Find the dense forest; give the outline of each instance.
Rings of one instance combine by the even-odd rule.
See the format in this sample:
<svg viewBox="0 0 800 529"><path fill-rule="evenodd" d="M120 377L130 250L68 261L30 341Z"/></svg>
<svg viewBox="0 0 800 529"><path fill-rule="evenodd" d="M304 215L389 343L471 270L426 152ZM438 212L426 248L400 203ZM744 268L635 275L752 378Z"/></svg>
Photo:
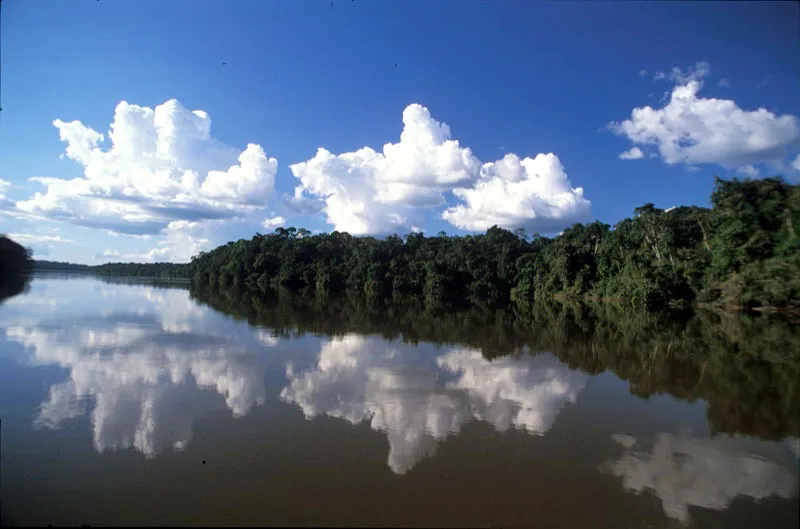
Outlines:
<svg viewBox="0 0 800 529"><path fill-rule="evenodd" d="M37 260L34 261L34 271L48 271L69 272L88 273L90 268L88 265L65 262L61 262L44 260Z"/></svg>
<svg viewBox="0 0 800 529"><path fill-rule="evenodd" d="M23 291L29 282L29 276L33 266L33 262L31 258L31 252L25 247L3 235L0 235L0 302Z"/></svg>
<svg viewBox="0 0 800 529"><path fill-rule="evenodd" d="M90 267L90 273L106 276L129 277L141 277L163 279L188 279L189 275L189 268L187 264L181 264L162 262L164 263L109 263Z"/></svg>
<svg viewBox="0 0 800 529"><path fill-rule="evenodd" d="M719 311L698 311L693 314L652 313L621 304L581 303L557 300L490 308L481 305L455 311L434 307L420 299L391 300L387 303L373 298L347 296L322 300L281 289L276 296L263 296L259 292L234 287L228 288L191 289L192 299L255 326L268 328L275 336L292 337L308 333L337 337L350 333L377 334L386 339L411 343L458 344L480 349L486 358L550 352L574 369L593 374L609 370L630 384L630 393L643 398L665 393L686 401L706 400L708 419L712 432L753 435L773 439L800 435L800 326L781 315L742 315Z"/></svg>
<svg viewBox="0 0 800 529"><path fill-rule="evenodd" d="M636 209L632 218L623 219L613 227L603 223L576 224L552 238L493 227L484 234L450 238L443 232L433 238L414 232L402 238L396 235L384 238L356 237L340 232L312 236L306 229L278 228L272 235L257 234L251 239L232 242L192 258L190 273L194 286L236 287L265 292L284 288L317 297L346 293L381 298L418 298L429 304L461 305L472 304L496 306L512 299L523 304L552 297L610 299L649 309L684 309L698 303L732 308L800 310L800 240L795 229L800 227L800 188L776 177L758 180L716 180L711 198L712 208L680 207L661 210L648 203Z"/></svg>
<svg viewBox="0 0 800 529"><path fill-rule="evenodd" d="M35 271L58 272L89 273L104 276L131 277L166 279L188 279L189 268L187 264L165 263L108 263L101 265L89 266L89 265L41 260L35 260L34 265Z"/></svg>

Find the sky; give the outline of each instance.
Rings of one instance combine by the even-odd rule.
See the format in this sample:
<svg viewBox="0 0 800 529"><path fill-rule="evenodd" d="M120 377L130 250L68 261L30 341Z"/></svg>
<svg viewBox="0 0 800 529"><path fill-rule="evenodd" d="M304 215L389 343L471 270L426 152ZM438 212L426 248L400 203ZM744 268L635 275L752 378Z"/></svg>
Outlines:
<svg viewBox="0 0 800 529"><path fill-rule="evenodd" d="M0 13L0 232L33 249L35 258L95 264L111 261L187 261L200 251L282 226L376 236L417 231L455 235L482 232L493 225L552 235L575 223L598 220L613 225L648 201L663 209L679 205L709 206L715 178L782 176L795 184L800 178L800 11L798 2L530 2L325 0L313 1L50 0L46 8L24 0L3 0Z"/></svg>

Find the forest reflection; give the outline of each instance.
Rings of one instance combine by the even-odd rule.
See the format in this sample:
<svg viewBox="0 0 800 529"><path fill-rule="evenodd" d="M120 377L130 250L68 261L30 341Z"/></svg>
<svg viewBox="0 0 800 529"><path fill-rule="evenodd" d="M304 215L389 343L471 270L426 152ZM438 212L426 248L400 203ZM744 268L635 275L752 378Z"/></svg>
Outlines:
<svg viewBox="0 0 800 529"><path fill-rule="evenodd" d="M711 433L745 434L772 439L800 436L800 357L800 331L794 321L773 315L743 316L703 311L680 317L634 311L615 304L548 303L488 308L474 306L457 312L409 304L373 303L366 299L343 298L309 301L302 296L283 292L274 297L265 297L241 290L191 290L191 298L243 321L268 328L273 335L286 337L308 333L342 338L349 334L372 335L413 344L424 342L459 345L479 350L486 359L550 353L570 368L592 375L608 370L629 383L631 394L644 398L663 393L687 401L701 399L708 402L707 414Z"/></svg>

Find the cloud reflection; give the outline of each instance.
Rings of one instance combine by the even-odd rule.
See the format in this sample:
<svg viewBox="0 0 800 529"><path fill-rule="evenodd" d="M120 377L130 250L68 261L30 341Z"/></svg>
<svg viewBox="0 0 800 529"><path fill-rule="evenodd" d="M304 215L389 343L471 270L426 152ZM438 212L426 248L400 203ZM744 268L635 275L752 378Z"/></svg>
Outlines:
<svg viewBox="0 0 800 529"><path fill-rule="evenodd" d="M354 424L369 421L371 428L386 433L389 444L388 466L396 473L404 474L424 458L434 455L440 441L460 432L463 425L473 420L489 422L500 432L513 426L541 436L551 428L560 409L568 402L575 402L586 383L587 375L569 369L549 354L520 358L503 358L493 361L486 360L479 351L458 348L439 356L427 355L420 348L402 344L389 344L377 338L349 335L329 341L321 349L316 367L297 374L290 364L287 368L288 384L281 393L282 400L298 404L307 418L324 415L345 419Z"/></svg>
<svg viewBox="0 0 800 529"><path fill-rule="evenodd" d="M68 370L68 379L51 387L35 421L36 427L59 428L67 421L90 413L94 446L99 452L133 447L150 458L170 448L182 450L192 439L192 425L197 418L215 410L229 409L234 416L241 417L265 400L265 366L258 352L278 344L274 340L265 345L263 333L194 304L185 290L156 291L149 289L119 287L114 293L120 300L100 316L98 310L77 317L66 314L65 320L50 316L50 320L6 326L6 339L25 345L30 362L36 365L56 365Z"/></svg>
<svg viewBox="0 0 800 529"><path fill-rule="evenodd" d="M650 491L661 499L663 510L669 517L686 524L690 520L689 506L718 510L725 510L737 496L746 496L758 501L774 495L788 499L796 494L798 481L796 469L797 461L785 444L756 442L740 437L720 436L709 439L684 437L663 433L658 435L649 451L643 448L634 437L618 434L612 437L626 449L622 458L607 463L604 468L614 475L622 478L624 488L640 493Z"/></svg>

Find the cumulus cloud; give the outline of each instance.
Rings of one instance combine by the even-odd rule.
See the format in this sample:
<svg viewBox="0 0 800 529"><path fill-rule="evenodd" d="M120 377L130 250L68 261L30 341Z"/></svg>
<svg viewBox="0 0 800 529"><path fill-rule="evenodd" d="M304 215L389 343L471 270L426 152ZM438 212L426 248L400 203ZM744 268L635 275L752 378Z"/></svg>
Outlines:
<svg viewBox="0 0 800 529"><path fill-rule="evenodd" d="M624 160L631 160L640 159L644 158L644 154L639 147L634 147L629 150L624 152L619 155L619 159Z"/></svg>
<svg viewBox="0 0 800 529"><path fill-rule="evenodd" d="M797 491L796 459L784 445L755 442L742 438L720 436L710 439L682 437L664 433L657 436L649 452L639 447L637 440L630 436L617 434L613 438L626 449L621 459L606 464L605 469L614 475L621 477L625 488L639 493L650 491L660 498L665 514L686 524L690 518L689 508L693 506L717 510L727 509L736 496L747 496L757 501L774 495L783 498L791 498Z"/></svg>
<svg viewBox="0 0 800 529"><path fill-rule="evenodd" d="M301 183L286 203L298 209L312 210L319 208L336 230L359 234L406 231L420 220L421 210L443 206L446 202L444 193L450 191L467 202L445 216L455 225L461 227L496 223L509 228L524 224L563 224L574 212L575 204L582 212L589 206L580 189L572 190L563 172L545 175L540 181L536 175L526 172L528 164L543 169L549 164L527 158L521 162L512 154L498 162L482 164L468 147L451 138L450 127L432 118L428 109L418 104L411 104L403 111L403 129L398 143L385 144L381 153L367 146L353 152L334 154L321 147L311 160L289 166ZM494 195L487 201L478 200L473 192L477 187ZM511 213L505 214L507 193L513 193L516 204ZM540 155L547 159L555 155Z"/></svg>
<svg viewBox="0 0 800 529"><path fill-rule="evenodd" d="M488 422L501 432L513 427L541 436L550 429L560 409L568 402L574 402L584 387L587 375L568 369L551 355L488 361L477 350L455 349L438 357L426 354L417 347L354 335L333 339L322 346L316 367L297 373L291 365L287 366L288 385L281 391L281 399L299 406L307 418L326 415L343 419L354 424L368 421L372 429L385 433L389 443L388 465L393 472L401 474L411 470L421 459L435 455L439 443L452 435L457 435L466 423L475 420Z"/></svg>
<svg viewBox="0 0 800 529"><path fill-rule="evenodd" d="M403 112L403 129L398 144L385 144L381 153L369 147L336 155L321 147L309 161L290 165L291 172L302 182L301 193L322 199L324 203L322 210L336 230L359 234L389 232L405 229L415 207L435 206L444 204L443 192L459 182L466 182L476 177L480 168L480 163L469 148L462 147L458 141L450 138L450 130L448 126L433 119L428 109L418 104L411 104Z"/></svg>
<svg viewBox="0 0 800 529"><path fill-rule="evenodd" d="M500 161L483 164L478 182L471 188L455 188L452 193L465 202L444 210L442 218L459 228L469 230L485 230L496 224L511 229L522 227L542 233L556 232L576 222L587 220L591 215L591 202L583 197L583 188L573 188L558 157L551 153L521 160L514 154L508 154Z"/></svg>
<svg viewBox="0 0 800 529"><path fill-rule="evenodd" d="M800 171L800 155L798 155L793 161L791 165L795 170Z"/></svg>
<svg viewBox="0 0 800 529"><path fill-rule="evenodd" d="M229 218L263 207L272 195L277 164L276 158L269 158L258 144L249 144L241 153L211 137L211 117L202 110L189 111L175 99L152 108L121 102L117 105L108 135L111 145L105 151L101 146L105 136L78 121L65 122L58 119L53 122L66 146L65 156L82 166L83 177L69 179L38 177L30 179L41 184L47 189L17 203L18 210L52 219L128 234L157 234L176 221L194 222L209 219Z"/></svg>
<svg viewBox="0 0 800 529"><path fill-rule="evenodd" d="M287 220L281 216L275 216L273 217L267 218L262 222L262 226L267 229L271 229L283 226Z"/></svg>
<svg viewBox="0 0 800 529"><path fill-rule="evenodd" d="M194 231L199 228L199 223L182 220L171 221L163 232L166 238L159 243L157 247L149 251L146 256L146 260L153 261L187 262L195 255L211 246L210 240L204 237L196 235Z"/></svg>
<svg viewBox="0 0 800 529"><path fill-rule="evenodd" d="M754 110L743 110L732 100L700 97L699 93L703 86L702 78L711 70L706 63L699 63L687 73L675 68L668 77L678 83L672 90L668 102L660 109L649 106L634 108L630 119L610 123L609 127L614 133L627 138L636 145L655 147L663 161L668 164L716 164L730 169L762 162L782 162L800 148L800 120L791 114L777 115L762 108Z"/></svg>
<svg viewBox="0 0 800 529"><path fill-rule="evenodd" d="M109 248L101 254L95 254L94 259L107 258L129 262L162 262L185 263L190 261L191 257L211 247L211 241L199 233L205 228L204 223L179 220L172 221L162 231L163 239L158 242L155 247L144 253L122 253L117 250Z"/></svg>
<svg viewBox="0 0 800 529"><path fill-rule="evenodd" d="M727 78L723 78L718 82L718 86L726 88L731 86L730 80Z"/></svg>
<svg viewBox="0 0 800 529"><path fill-rule="evenodd" d="M212 411L226 408L238 418L265 401L265 364L258 353L276 345L275 339L264 345L264 337L255 336L249 325L237 324L210 309L196 305L184 290L161 290L126 287L98 290L82 284L77 286L83 296L102 296L103 300L87 303L81 314L77 314L74 304L66 304L62 312L46 314L44 321L25 321L14 314L6 315L0 323L4 326L6 339L23 344L33 365L56 365L67 371L67 378L51 387L35 421L37 427L58 428L71 419L90 414L94 446L99 451L133 448L151 458L168 449L182 449L191 441L193 421ZM48 291L32 300L55 301L59 288L54 292ZM109 309L103 317L97 314L99 305ZM62 325L61 317L78 325ZM73 285L57 285L68 290Z"/></svg>

